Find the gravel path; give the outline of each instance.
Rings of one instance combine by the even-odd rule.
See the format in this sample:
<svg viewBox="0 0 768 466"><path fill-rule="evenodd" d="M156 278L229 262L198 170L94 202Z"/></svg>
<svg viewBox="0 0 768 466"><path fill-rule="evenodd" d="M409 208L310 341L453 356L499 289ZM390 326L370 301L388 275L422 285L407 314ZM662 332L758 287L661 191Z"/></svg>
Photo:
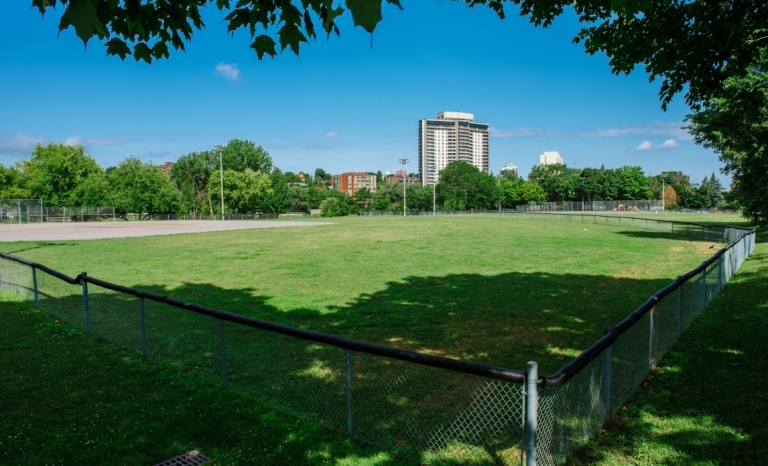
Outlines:
<svg viewBox="0 0 768 466"><path fill-rule="evenodd" d="M241 221L208 221L204 220L192 221L181 221L106 222L9 224L0 224L0 242L25 241L46 241L79 240L136 237L235 230L266 228L305 227L324 225L330 225L330 222L284 221L249 220Z"/></svg>

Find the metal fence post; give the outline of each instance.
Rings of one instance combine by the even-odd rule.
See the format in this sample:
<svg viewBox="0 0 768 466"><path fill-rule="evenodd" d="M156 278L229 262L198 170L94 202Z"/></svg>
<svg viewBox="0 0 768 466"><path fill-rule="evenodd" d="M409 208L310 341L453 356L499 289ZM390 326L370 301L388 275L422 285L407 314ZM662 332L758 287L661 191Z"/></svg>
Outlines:
<svg viewBox="0 0 768 466"><path fill-rule="evenodd" d="M81 280L83 293L84 315L84 323L86 331L90 331L90 320L89 299L87 282L83 278L87 276L87 272L83 271L81 275Z"/></svg>
<svg viewBox="0 0 768 466"><path fill-rule="evenodd" d="M538 413L538 363L530 360L527 364L526 387L526 466L536 466L537 462L536 455L537 413Z"/></svg>
<svg viewBox="0 0 768 466"><path fill-rule="evenodd" d="M654 306L650 311L649 315L650 319L650 324L649 349L648 353L649 367L652 371L655 367L655 360L654 356L656 339L655 330L656 311Z"/></svg>
<svg viewBox="0 0 768 466"><path fill-rule="evenodd" d="M682 291L683 285L681 282L678 286L677 291L677 324L678 338L680 338L682 334Z"/></svg>
<svg viewBox="0 0 768 466"><path fill-rule="evenodd" d="M352 386L351 363L351 355L350 350L345 350L346 381L346 397L347 419L347 427L348 435L352 435L353 424L352 423Z"/></svg>
<svg viewBox="0 0 768 466"><path fill-rule="evenodd" d="M722 274L722 270L723 256L721 255L718 259L718 294L722 289L723 285Z"/></svg>
<svg viewBox="0 0 768 466"><path fill-rule="evenodd" d="M145 301L143 297L141 297L140 300L141 329L142 345L142 354L144 359L148 358L147 357L147 346L146 329L145 306Z"/></svg>
<svg viewBox="0 0 768 466"><path fill-rule="evenodd" d="M36 268L32 266L32 278L33 282L34 298L34 304L37 309L39 306L39 297L37 281L36 274Z"/></svg>
<svg viewBox="0 0 768 466"><path fill-rule="evenodd" d="M226 355L225 330L225 321L220 318L220 334L221 356L221 362L222 384L222 388L227 388L228 384L227 383Z"/></svg>
<svg viewBox="0 0 768 466"><path fill-rule="evenodd" d="M705 267L702 272L702 289L701 294L702 310L705 308L707 303L706 298L707 300L706 291L706 267Z"/></svg>
<svg viewBox="0 0 768 466"><path fill-rule="evenodd" d="M605 370L606 375L605 376L604 405L605 409L606 419L610 418L611 410L611 392L612 370L612 345L606 349L605 354L606 355Z"/></svg>

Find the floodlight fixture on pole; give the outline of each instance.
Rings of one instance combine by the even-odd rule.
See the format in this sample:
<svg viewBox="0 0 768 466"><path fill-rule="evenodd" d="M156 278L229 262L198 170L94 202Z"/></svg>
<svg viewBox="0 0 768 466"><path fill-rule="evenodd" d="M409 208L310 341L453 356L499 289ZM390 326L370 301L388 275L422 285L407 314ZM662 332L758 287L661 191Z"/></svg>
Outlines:
<svg viewBox="0 0 768 466"><path fill-rule="evenodd" d="M223 173L223 168L222 153L224 146L220 145L217 145L213 148L218 151L220 160L220 177L221 211L221 220L223 221L225 220L224 213L224 196Z"/></svg>
<svg viewBox="0 0 768 466"><path fill-rule="evenodd" d="M398 160L403 166L403 214L405 217L406 213L406 164L410 161L406 158L402 158Z"/></svg>

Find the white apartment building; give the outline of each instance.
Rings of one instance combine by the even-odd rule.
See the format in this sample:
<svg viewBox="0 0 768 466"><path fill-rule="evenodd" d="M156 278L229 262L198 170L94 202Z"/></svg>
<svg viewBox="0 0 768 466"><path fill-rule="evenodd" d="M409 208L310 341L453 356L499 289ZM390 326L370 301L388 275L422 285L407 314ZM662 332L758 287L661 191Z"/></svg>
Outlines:
<svg viewBox="0 0 768 466"><path fill-rule="evenodd" d="M519 168L515 165L513 163L509 163L501 168L500 173L504 171L511 171L515 173L517 175L519 175Z"/></svg>
<svg viewBox="0 0 768 466"><path fill-rule="evenodd" d="M560 156L558 151L544 151L540 156L540 166L550 165L563 164L563 160Z"/></svg>
<svg viewBox="0 0 768 466"><path fill-rule="evenodd" d="M432 185L437 184L439 177L439 172L451 162L459 160L470 163L486 174L489 170L489 124L474 122L474 114L461 112L444 111L438 114L436 119L424 119L419 121L419 136L418 151L419 174L422 185Z"/></svg>

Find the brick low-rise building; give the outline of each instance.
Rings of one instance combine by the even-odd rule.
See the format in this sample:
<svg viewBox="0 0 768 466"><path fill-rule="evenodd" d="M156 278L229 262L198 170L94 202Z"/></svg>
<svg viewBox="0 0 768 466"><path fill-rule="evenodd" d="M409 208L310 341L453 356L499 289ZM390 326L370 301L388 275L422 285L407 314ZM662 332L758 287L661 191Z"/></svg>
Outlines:
<svg viewBox="0 0 768 466"><path fill-rule="evenodd" d="M377 188L376 175L359 172L349 172L338 175L332 175L331 180L331 188L341 191L346 192L350 195L354 195L356 191L362 188L368 188L372 193L376 191Z"/></svg>
<svg viewBox="0 0 768 466"><path fill-rule="evenodd" d="M416 176L407 176L405 171L401 170L397 170L394 175L385 176L384 180L391 184L398 183L403 181L405 177L405 184L412 184L421 183L420 177Z"/></svg>

